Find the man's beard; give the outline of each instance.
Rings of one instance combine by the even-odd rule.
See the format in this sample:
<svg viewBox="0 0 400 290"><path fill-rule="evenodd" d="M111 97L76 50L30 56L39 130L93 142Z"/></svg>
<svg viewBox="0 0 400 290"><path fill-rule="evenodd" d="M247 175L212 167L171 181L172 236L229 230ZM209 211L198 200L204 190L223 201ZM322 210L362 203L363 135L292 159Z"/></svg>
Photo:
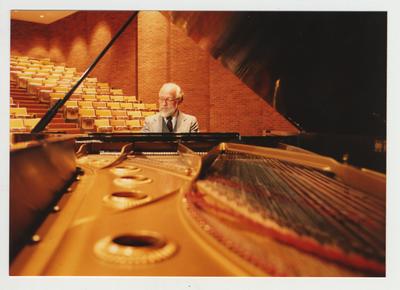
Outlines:
<svg viewBox="0 0 400 290"><path fill-rule="evenodd" d="M159 111L162 117L166 118L173 115L175 112L177 108L168 108L164 109L160 109Z"/></svg>

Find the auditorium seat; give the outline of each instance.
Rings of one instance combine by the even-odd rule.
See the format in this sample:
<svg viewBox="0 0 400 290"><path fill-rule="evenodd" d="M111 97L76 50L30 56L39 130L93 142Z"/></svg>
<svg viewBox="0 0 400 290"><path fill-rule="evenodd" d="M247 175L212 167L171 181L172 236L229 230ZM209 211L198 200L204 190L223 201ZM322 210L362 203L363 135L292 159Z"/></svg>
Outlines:
<svg viewBox="0 0 400 290"><path fill-rule="evenodd" d="M43 81L43 85L46 86L53 86L51 87L57 86L57 82L58 80L55 76L53 79L50 75L46 80Z"/></svg>
<svg viewBox="0 0 400 290"><path fill-rule="evenodd" d="M124 101L127 102L133 103L137 102L137 100L136 96L124 96Z"/></svg>
<svg viewBox="0 0 400 290"><path fill-rule="evenodd" d="M22 66L26 68L27 67L29 67L30 63L29 61L19 61L18 64L18 66Z"/></svg>
<svg viewBox="0 0 400 290"><path fill-rule="evenodd" d="M44 83L45 78L34 78L30 80L28 80L27 88L27 92L30 94L35 95L36 93L36 88L42 86L43 86L43 81Z"/></svg>
<svg viewBox="0 0 400 290"><path fill-rule="evenodd" d="M18 71L22 71L25 67L24 66L20 66L18 62L13 62L10 66L10 70Z"/></svg>
<svg viewBox="0 0 400 290"><path fill-rule="evenodd" d="M54 66L53 64L43 64L42 62L41 69L43 70L52 71Z"/></svg>
<svg viewBox="0 0 400 290"><path fill-rule="evenodd" d="M70 100L74 100L78 101L82 100L82 95L80 93L76 93L76 91L71 95Z"/></svg>
<svg viewBox="0 0 400 290"><path fill-rule="evenodd" d="M11 108L10 109L10 116L13 118L29 118L32 116L28 114L27 109L26 107L13 107Z"/></svg>
<svg viewBox="0 0 400 290"><path fill-rule="evenodd" d="M97 88L111 89L110 88L109 83L105 82L97 82Z"/></svg>
<svg viewBox="0 0 400 290"><path fill-rule="evenodd" d="M19 88L27 89L28 87L28 83L33 80L34 76L35 75L29 75L31 76L23 77L18 77L18 79L17 84Z"/></svg>
<svg viewBox="0 0 400 290"><path fill-rule="evenodd" d="M113 95L123 95L123 90L121 89L110 89L110 94Z"/></svg>
<svg viewBox="0 0 400 290"><path fill-rule="evenodd" d="M89 95L96 95L97 93L96 88L91 88L86 87L82 88L83 93Z"/></svg>
<svg viewBox="0 0 400 290"><path fill-rule="evenodd" d="M97 83L97 78L95 77L88 77L85 79L85 83Z"/></svg>
<svg viewBox="0 0 400 290"><path fill-rule="evenodd" d="M142 127L139 120L135 119L131 120L126 120L126 125L127 125L129 130L134 131L140 131Z"/></svg>
<svg viewBox="0 0 400 290"><path fill-rule="evenodd" d="M20 61L25 61L23 60L28 61L29 60L29 56L15 56L16 59Z"/></svg>
<svg viewBox="0 0 400 290"><path fill-rule="evenodd" d="M11 65L10 66L10 70L19 71L23 71L25 68L25 66L22 66L17 63L19 62L15 62Z"/></svg>
<svg viewBox="0 0 400 290"><path fill-rule="evenodd" d="M37 92L37 96L40 102L43 103L50 103L50 93L53 93L53 90L50 88L46 89L41 89Z"/></svg>
<svg viewBox="0 0 400 290"><path fill-rule="evenodd" d="M58 75L62 78L64 74L64 71L59 69L54 68L53 70L53 74L54 74Z"/></svg>
<svg viewBox="0 0 400 290"><path fill-rule="evenodd" d="M145 108L145 104L143 103L134 103L133 106L134 109L139 110L144 110Z"/></svg>
<svg viewBox="0 0 400 290"><path fill-rule="evenodd" d="M95 110L92 108L79 108L79 116L81 117L90 118L94 118L96 117Z"/></svg>
<svg viewBox="0 0 400 290"><path fill-rule="evenodd" d="M102 88L106 88L104 87L109 88L109 83L103 82L97 82L97 87Z"/></svg>
<svg viewBox="0 0 400 290"><path fill-rule="evenodd" d="M114 119L128 119L127 111L125 110L112 110L111 112Z"/></svg>
<svg viewBox="0 0 400 290"><path fill-rule="evenodd" d="M137 119L142 117L142 112L140 111L127 111L127 116L128 114L129 119Z"/></svg>
<svg viewBox="0 0 400 290"><path fill-rule="evenodd" d="M117 102L123 102L124 100L124 96L122 95L111 95L110 97L112 101Z"/></svg>
<svg viewBox="0 0 400 290"><path fill-rule="evenodd" d="M28 71L34 72L34 74L38 73L38 72L41 68L40 66L35 64L32 64L25 70Z"/></svg>
<svg viewBox="0 0 400 290"><path fill-rule="evenodd" d="M10 81L15 82L17 82L17 75L21 72L20 69L19 71L17 67L14 67L10 68Z"/></svg>
<svg viewBox="0 0 400 290"><path fill-rule="evenodd" d="M68 79L72 79L74 77L74 73L68 73L64 72L63 77L64 78Z"/></svg>
<svg viewBox="0 0 400 290"><path fill-rule="evenodd" d="M112 132L112 127L108 119L96 119L94 123L95 125L96 132Z"/></svg>
<svg viewBox="0 0 400 290"><path fill-rule="evenodd" d="M78 109L78 101L74 100L69 100L63 105L66 107L77 107Z"/></svg>
<svg viewBox="0 0 400 290"><path fill-rule="evenodd" d="M83 94L82 88L79 87L75 89L74 93L79 94L81 95L81 99Z"/></svg>
<svg viewBox="0 0 400 290"><path fill-rule="evenodd" d="M85 82L84 84L84 88L88 89L86 90L94 91L96 92L97 85L95 84L97 83Z"/></svg>
<svg viewBox="0 0 400 290"><path fill-rule="evenodd" d="M58 65L59 66L54 66L53 70L56 71L64 72L65 68L66 67L62 66Z"/></svg>
<svg viewBox="0 0 400 290"><path fill-rule="evenodd" d="M82 99L86 101L97 101L96 95L90 94L86 94L86 93L82 95Z"/></svg>
<svg viewBox="0 0 400 290"><path fill-rule="evenodd" d="M155 112L143 111L142 113L143 117L146 117L151 116L155 114Z"/></svg>
<svg viewBox="0 0 400 290"><path fill-rule="evenodd" d="M100 101L110 101L110 96L108 95L102 94L100 95L96 95L97 100Z"/></svg>
<svg viewBox="0 0 400 290"><path fill-rule="evenodd" d="M107 107L114 110L120 109L120 104L117 102L107 102Z"/></svg>
<svg viewBox="0 0 400 290"><path fill-rule="evenodd" d="M76 73L76 68L68 67L66 67L65 70L65 72L72 73Z"/></svg>
<svg viewBox="0 0 400 290"><path fill-rule="evenodd" d="M92 101L79 101L78 104L80 108L93 108L93 104Z"/></svg>
<svg viewBox="0 0 400 290"><path fill-rule="evenodd" d="M145 109L150 110L157 110L158 108L157 104L155 103L145 103L144 106L145 104Z"/></svg>
<svg viewBox="0 0 400 290"><path fill-rule="evenodd" d="M16 82L18 87L18 79L19 75L20 75L24 72L21 70L19 70L15 68L11 68L10 73L10 81Z"/></svg>
<svg viewBox="0 0 400 290"><path fill-rule="evenodd" d="M107 107L106 102L97 101L93 101L95 102L92 102L93 108L98 109L107 109Z"/></svg>
<svg viewBox="0 0 400 290"><path fill-rule="evenodd" d="M32 69L40 70L39 69L41 68L40 63L32 63L32 61L29 68Z"/></svg>
<svg viewBox="0 0 400 290"><path fill-rule="evenodd" d="M96 117L95 112L95 110L91 108L80 108L79 110L80 126L82 130L86 131L90 131L95 129L94 121Z"/></svg>
<svg viewBox="0 0 400 290"><path fill-rule="evenodd" d="M40 71L42 70L38 71L35 75L35 78L44 78L45 81L49 76L50 74L48 72Z"/></svg>
<svg viewBox="0 0 400 290"><path fill-rule="evenodd" d="M23 119L23 123L26 130L30 132L37 124L40 120L40 118L29 118L27 119Z"/></svg>
<svg viewBox="0 0 400 290"><path fill-rule="evenodd" d="M131 110L133 109L132 104L133 103L129 103L121 102L120 105L121 109L127 110Z"/></svg>
<svg viewBox="0 0 400 290"><path fill-rule="evenodd" d="M42 85L40 86L36 86L31 88L33 95L37 96L40 100L40 91L42 90L49 91L44 93L48 93L52 92L52 88L56 86L57 86L56 80L51 79L47 79L45 80L44 80Z"/></svg>
<svg viewBox="0 0 400 290"><path fill-rule="evenodd" d="M58 100L64 98L65 94L66 93L58 92L52 92L48 94L49 96L48 102L44 102L46 103L50 103L50 107L51 106Z"/></svg>
<svg viewBox="0 0 400 290"><path fill-rule="evenodd" d="M96 117L99 118L112 118L112 115L111 110L103 109L97 109L96 111L95 109Z"/></svg>
<svg viewBox="0 0 400 290"><path fill-rule="evenodd" d="M102 88L97 88L96 90L97 94L108 94L110 93L109 88L105 88L106 87Z"/></svg>
<svg viewBox="0 0 400 290"><path fill-rule="evenodd" d="M53 91L57 93L64 93L64 95L71 89L67 86L59 86L63 83L58 82L58 86L53 87Z"/></svg>
<svg viewBox="0 0 400 290"><path fill-rule="evenodd" d="M40 62L43 68L45 66L48 67L54 67L54 63L51 61L41 60Z"/></svg>
<svg viewBox="0 0 400 290"><path fill-rule="evenodd" d="M49 93L50 98L59 99L59 98L63 98L65 96L65 92L53 92Z"/></svg>
<svg viewBox="0 0 400 290"><path fill-rule="evenodd" d="M51 78L53 78L58 80L62 79L62 75L63 76L61 73L57 73L53 72L51 74Z"/></svg>
<svg viewBox="0 0 400 290"><path fill-rule="evenodd" d="M100 94L107 94L107 96L110 92L110 88L108 83L100 82L98 82L97 85L96 90L97 88L97 93Z"/></svg>
<svg viewBox="0 0 400 290"><path fill-rule="evenodd" d="M32 72L36 73L39 69L40 68L34 67L33 68L31 64L30 66L25 69L25 72Z"/></svg>
<svg viewBox="0 0 400 290"><path fill-rule="evenodd" d="M60 78L60 76L52 74L47 77L47 81L51 82L49 81L51 81L56 84L57 84L57 82Z"/></svg>
<svg viewBox="0 0 400 290"><path fill-rule="evenodd" d="M25 132L26 130L25 125L24 127L23 119L19 118L14 118L16 119L10 119L10 132Z"/></svg>
<svg viewBox="0 0 400 290"><path fill-rule="evenodd" d="M78 102L76 101L70 100L65 103L64 114L64 119L70 121L79 119L79 111Z"/></svg>
<svg viewBox="0 0 400 290"><path fill-rule="evenodd" d="M35 74L32 72L23 72L18 74L17 75L17 86L20 88L26 88L27 83L26 80L32 78L32 76Z"/></svg>
<svg viewBox="0 0 400 290"><path fill-rule="evenodd" d="M117 131L119 132L124 131L128 131L128 126L126 125L126 121L122 119L114 119L110 120L110 125L112 126L113 130L113 131Z"/></svg>
<svg viewBox="0 0 400 290"><path fill-rule="evenodd" d="M61 78L61 79L57 81L58 86L56 87L63 88L68 88L72 87L72 80L68 79L65 79Z"/></svg>

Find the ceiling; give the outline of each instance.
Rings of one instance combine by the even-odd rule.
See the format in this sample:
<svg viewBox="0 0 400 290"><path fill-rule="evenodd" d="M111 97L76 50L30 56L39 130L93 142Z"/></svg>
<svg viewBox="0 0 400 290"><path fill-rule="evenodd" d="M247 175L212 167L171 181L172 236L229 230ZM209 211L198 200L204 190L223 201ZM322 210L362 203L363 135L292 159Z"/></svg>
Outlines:
<svg viewBox="0 0 400 290"><path fill-rule="evenodd" d="M49 24L59 20L72 14L76 12L78 12L74 10L11 10L11 19L31 22L43 24Z"/></svg>

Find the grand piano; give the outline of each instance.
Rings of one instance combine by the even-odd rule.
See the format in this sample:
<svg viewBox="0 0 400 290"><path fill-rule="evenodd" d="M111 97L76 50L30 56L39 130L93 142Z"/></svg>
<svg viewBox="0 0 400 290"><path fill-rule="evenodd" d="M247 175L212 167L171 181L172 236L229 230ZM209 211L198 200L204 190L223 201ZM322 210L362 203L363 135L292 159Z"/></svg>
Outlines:
<svg viewBox="0 0 400 290"><path fill-rule="evenodd" d="M302 132L296 135L275 134L269 131L265 136L242 136L237 133L159 134L84 134L72 135L43 132L47 124L110 47L106 47L64 99L54 105L31 134L14 134L10 154L10 275L113 276L370 276L385 276L386 248L386 177L384 173L384 156L377 159L377 141L386 137L376 134L363 143L369 149L364 151L354 146L354 138L336 138L329 135ZM178 25L202 22L202 16L176 12L168 16ZM233 15L225 25L231 29L244 21L248 15ZM348 145L345 150L332 146L327 151L326 143L344 142ZM251 74L245 74L243 82L256 85ZM220 43L218 53L232 52ZM248 57L243 65L253 66L253 59ZM272 102L279 98L277 86ZM110 44L123 32L124 26ZM212 13L203 19L209 21Z"/></svg>

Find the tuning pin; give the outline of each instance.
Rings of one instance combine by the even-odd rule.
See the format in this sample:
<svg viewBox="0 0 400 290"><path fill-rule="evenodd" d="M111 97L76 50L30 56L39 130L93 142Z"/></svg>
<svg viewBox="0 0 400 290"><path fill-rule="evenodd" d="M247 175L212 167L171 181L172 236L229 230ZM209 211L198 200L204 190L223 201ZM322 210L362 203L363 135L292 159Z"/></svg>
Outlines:
<svg viewBox="0 0 400 290"><path fill-rule="evenodd" d="M348 163L349 158L349 154L348 153L344 153L342 157L342 162L346 164Z"/></svg>
<svg viewBox="0 0 400 290"><path fill-rule="evenodd" d="M36 243L40 242L41 238L39 235L36 234L31 237L31 241L34 243Z"/></svg>

